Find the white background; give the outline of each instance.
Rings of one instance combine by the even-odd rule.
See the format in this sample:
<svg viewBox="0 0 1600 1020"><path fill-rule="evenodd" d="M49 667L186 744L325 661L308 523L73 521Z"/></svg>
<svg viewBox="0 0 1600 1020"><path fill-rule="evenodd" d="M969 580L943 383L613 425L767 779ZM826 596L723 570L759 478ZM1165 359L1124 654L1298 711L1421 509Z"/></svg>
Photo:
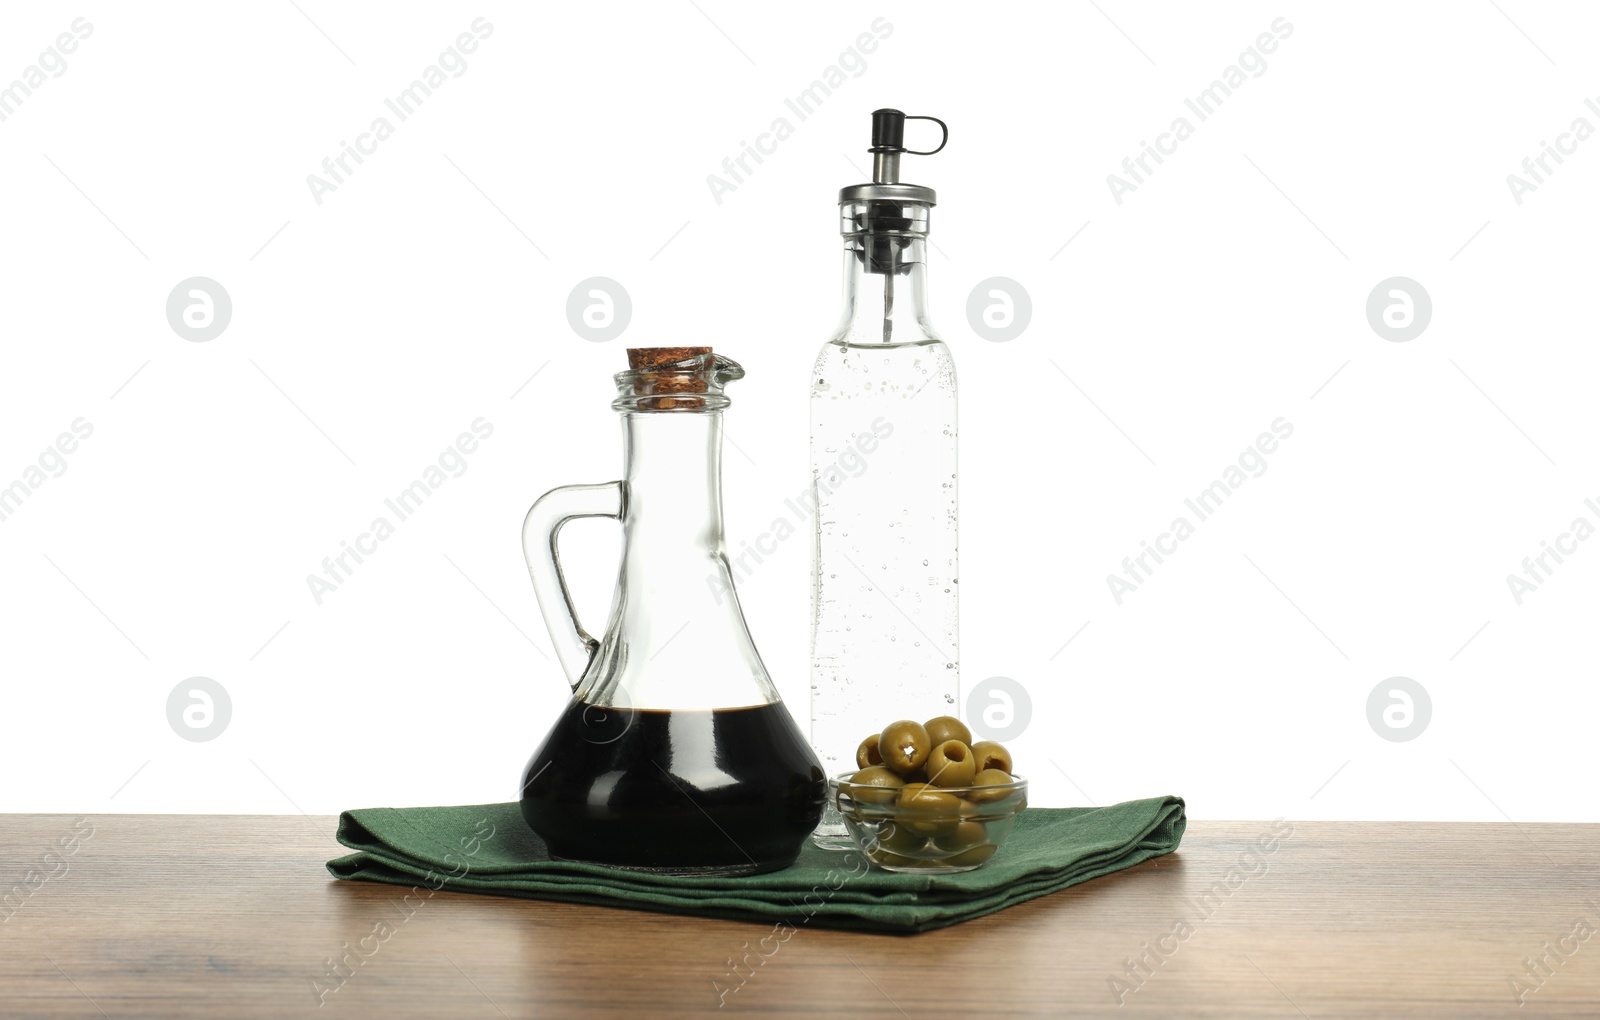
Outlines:
<svg viewBox="0 0 1600 1020"><path fill-rule="evenodd" d="M1519 607L1505 581L1597 498L1593 244L1600 140L1588 140L1519 205L1505 180L1600 97L1599 16L1574 4L1230 5L1226 14L1110 2L1022 6L657 4L396 8L305 0L299 5L10 5L0 32L0 82L18 74L81 15L94 32L1 126L0 485L11 483L80 415L95 432L0 528L0 811L266 812L505 800L567 691L540 623L518 541L522 513L548 487L615 478L621 465L610 381L628 347L709 342L747 366L728 419L727 497L730 547L759 534L807 484L808 367L838 315L836 189L861 180L869 110L887 105L949 121L949 148L906 163L906 179L936 187L931 309L961 369L963 684L1011 676L1032 695L1032 723L1012 745L1041 805L1182 794L1195 817L1595 820L1576 778L1592 771L1596 710L1593 620L1600 542L1587 542ZM806 718L809 541L786 541L739 592L759 647L796 716ZM305 582L478 416L496 429L468 464L319 607ZM1105 582L1280 415L1294 436L1119 607ZM468 62L319 206L305 181L481 15L494 29ZM1393 344L1369 327L1364 305L1376 282L1398 274L1421 282L1435 310L1420 338ZM566 295L590 275L623 283L635 315L619 341L591 343L567 324ZM215 678L232 696L232 723L209 743L180 740L166 721L168 693L192 676ZM217 340L189 343L165 321L167 293L195 274L226 286L234 318ZM1411 742L1383 740L1367 722L1368 692L1391 676L1413 677L1432 695L1432 723ZM988 343L967 323L967 294L995 275L1027 288L1034 318L1015 341ZM1205 123L1183 107L1282 16L1294 32ZM603 621L616 540L596 521L567 550L588 621ZM882 15L893 32L804 123L785 107ZM1119 206L1105 178L1182 114L1195 133ZM782 115L794 134L718 205L705 178Z"/></svg>

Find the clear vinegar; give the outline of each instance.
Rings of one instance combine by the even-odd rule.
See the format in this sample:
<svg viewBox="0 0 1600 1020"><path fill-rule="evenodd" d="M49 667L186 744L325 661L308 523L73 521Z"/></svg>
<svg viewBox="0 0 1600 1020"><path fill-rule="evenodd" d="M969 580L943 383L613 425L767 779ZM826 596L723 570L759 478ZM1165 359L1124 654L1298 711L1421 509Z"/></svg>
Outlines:
<svg viewBox="0 0 1600 1020"><path fill-rule="evenodd" d="M816 511L812 675L812 744L829 775L855 768L854 750L866 735L895 719L959 714L956 379L949 351L940 340L921 340L901 345L828 343L817 358L813 396L811 444Z"/></svg>

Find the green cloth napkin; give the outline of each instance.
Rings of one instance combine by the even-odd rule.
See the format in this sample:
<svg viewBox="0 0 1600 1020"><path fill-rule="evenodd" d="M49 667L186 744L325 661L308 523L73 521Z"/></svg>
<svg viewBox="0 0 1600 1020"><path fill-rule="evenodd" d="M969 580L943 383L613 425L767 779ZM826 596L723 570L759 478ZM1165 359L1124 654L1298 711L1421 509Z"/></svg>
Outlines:
<svg viewBox="0 0 1600 1020"><path fill-rule="evenodd" d="M595 865L551 860L542 841L527 827L516 803L439 807L358 809L342 813L336 838L357 852L326 864L336 878L415 886L423 897L441 889L687 914L809 926L897 932L920 932L952 925L1128 867L1175 850L1187 825L1182 798L1167 796L1092 808L1028 808L1019 815L1009 838L990 861L975 871L952 874L899 874L870 868L860 852L820 850L807 841L794 865L778 872L746 877L680 877L621 871Z"/></svg>

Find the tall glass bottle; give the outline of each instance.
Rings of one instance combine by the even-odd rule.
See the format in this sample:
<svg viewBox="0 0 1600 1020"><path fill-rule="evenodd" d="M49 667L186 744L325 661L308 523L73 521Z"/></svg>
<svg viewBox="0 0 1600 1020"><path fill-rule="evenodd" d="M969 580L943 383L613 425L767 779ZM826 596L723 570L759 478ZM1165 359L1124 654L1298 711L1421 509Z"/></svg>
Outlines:
<svg viewBox="0 0 1600 1020"><path fill-rule="evenodd" d="M866 735L894 719L958 714L957 389L952 356L928 319L926 300L927 233L935 191L898 181L905 120L912 119L895 109L873 113L874 182L842 189L840 203L844 251L844 310L839 326L817 357L812 377L810 436L814 514L811 722L812 747L830 775L855 768L855 749ZM831 805L814 839L820 846L848 849L853 845Z"/></svg>

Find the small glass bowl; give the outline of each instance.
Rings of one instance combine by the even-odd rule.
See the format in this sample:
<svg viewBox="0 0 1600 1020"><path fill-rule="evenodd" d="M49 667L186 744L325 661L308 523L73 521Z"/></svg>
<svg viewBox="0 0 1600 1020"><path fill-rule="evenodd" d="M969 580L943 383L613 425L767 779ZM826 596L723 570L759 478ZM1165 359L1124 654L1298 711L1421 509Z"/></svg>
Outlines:
<svg viewBox="0 0 1600 1020"><path fill-rule="evenodd" d="M1027 780L1018 776L1009 784L972 787L934 788L935 795L904 804L897 790L849 782L854 772L840 774L829 779L829 796L837 806L853 842L875 866L891 872L940 874L970 871L982 866L995 854L1010 833L1017 815L1027 806Z"/></svg>

